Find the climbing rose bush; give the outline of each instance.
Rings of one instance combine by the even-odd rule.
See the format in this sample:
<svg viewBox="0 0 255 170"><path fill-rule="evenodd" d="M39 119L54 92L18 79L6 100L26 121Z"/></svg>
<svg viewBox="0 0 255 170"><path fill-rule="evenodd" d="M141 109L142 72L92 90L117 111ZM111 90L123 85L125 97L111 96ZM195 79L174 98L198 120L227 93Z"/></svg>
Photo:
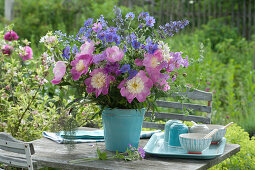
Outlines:
<svg viewBox="0 0 255 170"><path fill-rule="evenodd" d="M172 21L158 27L154 26L156 22L153 16L146 12L142 12L137 16L132 12L127 13L123 18L120 8L114 8L115 17L112 21L105 19L102 14L98 19L89 18L85 21L84 25L77 34L68 36L60 31L50 32L41 38L41 42L48 48L47 55L50 61L54 61L54 66L53 70L54 76L51 81L54 84L62 86L69 86L77 91L77 99L92 101L103 107L128 109L129 108L142 108L149 105L153 107L157 98L171 91L171 86L178 76L178 70L189 66L188 56L184 57L182 52L173 52L163 40L167 37L172 37L176 32L185 27L189 23L187 20L177 21Z"/></svg>

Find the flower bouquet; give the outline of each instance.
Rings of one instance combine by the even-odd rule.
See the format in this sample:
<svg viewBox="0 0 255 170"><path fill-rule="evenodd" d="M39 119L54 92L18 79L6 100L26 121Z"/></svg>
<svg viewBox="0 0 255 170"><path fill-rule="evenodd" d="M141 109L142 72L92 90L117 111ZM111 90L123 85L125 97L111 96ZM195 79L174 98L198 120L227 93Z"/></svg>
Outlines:
<svg viewBox="0 0 255 170"><path fill-rule="evenodd" d="M164 25L155 28L155 19L146 12L142 12L137 16L131 12L128 13L123 17L120 9L116 7L113 10L116 17L112 20L107 20L101 15L99 19L95 20L91 18L85 21L78 34L68 36L60 31L53 33L49 33L40 40L48 49L48 55L54 57L55 65L53 70L54 76L51 82L61 86L68 85L78 90L77 99L90 101L100 105L103 111L103 117L113 110L116 115L124 115L123 110L128 109L134 109L133 114L140 115L140 118L134 118L134 120L139 119L139 128L134 128L133 131L137 131L138 141L141 129L141 125L145 108L151 108L155 109L155 101L164 94L171 91L171 85L177 77L177 72L180 67L188 67L189 64L188 57L182 58L182 52L171 52L167 44L161 41L168 37L172 37L178 30L182 29L189 23L187 20L177 21L173 21ZM122 126L132 126L137 123L135 121L126 123ZM122 124L120 119L115 122L107 122L110 124ZM137 146L137 145L131 142L132 146ZM104 128L107 123L104 122ZM121 109L117 111L113 109Z"/></svg>

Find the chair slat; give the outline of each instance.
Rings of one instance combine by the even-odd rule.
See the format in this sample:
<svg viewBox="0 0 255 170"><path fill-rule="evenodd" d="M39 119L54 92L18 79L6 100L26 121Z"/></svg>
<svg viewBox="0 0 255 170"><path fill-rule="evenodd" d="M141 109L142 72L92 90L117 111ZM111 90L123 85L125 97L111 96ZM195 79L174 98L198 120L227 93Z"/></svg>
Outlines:
<svg viewBox="0 0 255 170"><path fill-rule="evenodd" d="M209 117L205 117L199 116L189 115L185 116L184 114L172 113L167 113L159 112L161 113L155 112L157 113L154 113L155 118L160 119L174 119L186 121L193 121L201 123L210 124L210 119ZM145 115L145 117L152 117L152 112L147 112Z"/></svg>
<svg viewBox="0 0 255 170"><path fill-rule="evenodd" d="M148 122L144 121L142 127L144 128L159 129L163 130L165 125L160 123L150 122Z"/></svg>
<svg viewBox="0 0 255 170"><path fill-rule="evenodd" d="M25 147L24 142L21 141L14 138L10 135L6 133L1 132L0 135L0 149L5 150L11 152L19 153L24 154L25 154ZM34 149L33 144L28 142L28 143L25 144L29 144L30 151L32 155L35 153Z"/></svg>
<svg viewBox="0 0 255 170"><path fill-rule="evenodd" d="M188 89L187 92L178 92L174 94L170 95L173 97L182 96L182 95L188 97L190 99L197 100L212 101L212 93L198 90L194 89L195 90Z"/></svg>
<svg viewBox="0 0 255 170"><path fill-rule="evenodd" d="M10 157L6 155L2 156L0 154L0 162L6 164L10 166L14 166L22 168L27 168L27 161L25 159L17 158Z"/></svg>
<svg viewBox="0 0 255 170"><path fill-rule="evenodd" d="M160 107L169 108L182 109L186 108L187 109L192 109L192 110L204 112L211 113L211 106L206 106L194 104L184 103L175 102L165 101L157 101L157 106Z"/></svg>
<svg viewBox="0 0 255 170"><path fill-rule="evenodd" d="M25 158L15 157L10 156L6 155L2 156L0 154L0 162L6 164L10 166L14 166L22 168L27 168L27 162ZM37 169L36 168L37 166L37 162L35 161L33 161L33 168Z"/></svg>

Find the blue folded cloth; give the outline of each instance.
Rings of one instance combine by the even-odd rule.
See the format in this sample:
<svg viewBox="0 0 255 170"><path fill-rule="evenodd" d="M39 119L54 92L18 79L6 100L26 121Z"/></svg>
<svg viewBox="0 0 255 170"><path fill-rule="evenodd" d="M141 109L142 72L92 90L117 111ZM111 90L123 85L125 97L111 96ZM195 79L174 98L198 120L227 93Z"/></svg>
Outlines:
<svg viewBox="0 0 255 170"><path fill-rule="evenodd" d="M83 143L100 142L104 142L104 131L102 130L96 130L94 131L75 131L74 135L72 137L71 135L72 139L71 141L69 134L68 136L62 131L58 133L47 132L45 131L43 132L43 136L56 142L61 144L66 143ZM161 132L161 130L157 130L153 131L142 131L140 136L141 140L143 138L148 138L150 137L155 133ZM69 140L68 138L69 136Z"/></svg>

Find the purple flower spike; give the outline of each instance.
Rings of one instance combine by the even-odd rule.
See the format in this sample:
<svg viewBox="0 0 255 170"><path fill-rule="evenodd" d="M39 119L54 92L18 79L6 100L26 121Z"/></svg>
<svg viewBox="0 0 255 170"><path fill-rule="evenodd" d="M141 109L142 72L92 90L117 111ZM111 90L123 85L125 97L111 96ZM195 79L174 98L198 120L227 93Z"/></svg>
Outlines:
<svg viewBox="0 0 255 170"><path fill-rule="evenodd" d="M140 155L144 160L145 157L145 151L143 150L144 149L140 147L138 150L138 151Z"/></svg>

